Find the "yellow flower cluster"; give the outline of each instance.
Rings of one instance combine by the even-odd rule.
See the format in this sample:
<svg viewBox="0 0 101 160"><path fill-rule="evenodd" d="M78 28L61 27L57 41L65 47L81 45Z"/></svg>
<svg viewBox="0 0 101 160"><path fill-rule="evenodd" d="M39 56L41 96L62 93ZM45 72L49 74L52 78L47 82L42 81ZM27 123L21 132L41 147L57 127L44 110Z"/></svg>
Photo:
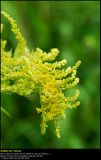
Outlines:
<svg viewBox="0 0 101 160"><path fill-rule="evenodd" d="M78 68L81 62L82 61L78 61L73 67L68 67L67 69L63 68L66 64L67 62L65 59L61 61L57 62L57 61L53 62L58 55L59 53L58 49L53 49L48 53L44 52L40 49L38 48L30 53L25 41L20 32L15 21L6 13L2 11L1 14L8 19L11 25L13 31L18 41L18 45L13 55L12 51L7 52L5 49L6 43L6 41L2 40L1 41L1 92L10 92L15 93L26 96L27 95L31 94L37 90L38 90L40 96L41 108L36 108L37 112L41 114L41 134L45 134L46 130L49 121L53 121L55 125L56 129L56 134L59 139L60 137L60 119L63 119L65 116L64 108L73 108L77 107L80 103L79 101L76 101L80 93L78 89L75 88L79 81L79 78L76 77L77 68ZM67 97L64 95L64 91L69 88L73 88L75 90L75 94L73 97L69 97L69 94ZM2 27L0 28L3 28L3 24Z"/></svg>

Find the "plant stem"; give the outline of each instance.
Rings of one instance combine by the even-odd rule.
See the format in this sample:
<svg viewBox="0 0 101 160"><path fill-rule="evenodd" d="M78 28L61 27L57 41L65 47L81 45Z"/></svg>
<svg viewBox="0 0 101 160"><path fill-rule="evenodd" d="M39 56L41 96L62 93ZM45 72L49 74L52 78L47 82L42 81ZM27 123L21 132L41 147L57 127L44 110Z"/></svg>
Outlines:
<svg viewBox="0 0 101 160"><path fill-rule="evenodd" d="M0 108L3 113L7 115L10 119L12 119L11 115L1 106Z"/></svg>

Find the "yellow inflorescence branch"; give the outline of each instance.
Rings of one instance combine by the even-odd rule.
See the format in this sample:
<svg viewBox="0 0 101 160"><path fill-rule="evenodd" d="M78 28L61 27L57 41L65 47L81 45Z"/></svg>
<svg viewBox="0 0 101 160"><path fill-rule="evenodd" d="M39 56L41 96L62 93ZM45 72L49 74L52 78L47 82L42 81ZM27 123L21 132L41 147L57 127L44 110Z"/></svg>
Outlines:
<svg viewBox="0 0 101 160"><path fill-rule="evenodd" d="M15 21L6 13L2 11L1 13L10 23L12 27L12 30L15 34L18 41L18 45L13 55L11 51L7 52L5 49L6 41L1 41L1 63L2 61L1 68L1 91L2 93L7 92L17 93L17 94L26 96L27 95L31 94L37 90L39 91L41 106L40 108L37 107L36 109L39 114L41 114L42 121L41 122L41 133L44 135L48 126L48 122L50 121L54 121L56 129L56 134L59 139L60 137L60 119L63 119L65 116L64 108L73 108L77 107L80 103L77 99L80 93L80 91L75 87L78 83L80 78L76 77L77 69L82 61L78 61L73 67L67 67L67 69L63 68L66 64L67 62L65 59L61 61L57 61L53 62L58 54L59 54L59 50L55 48L56 49L51 49L49 53L44 52L40 49L38 48L30 53L25 41L20 32ZM69 95L65 96L64 91L69 88L73 88L75 91L75 93L73 97L69 97Z"/></svg>

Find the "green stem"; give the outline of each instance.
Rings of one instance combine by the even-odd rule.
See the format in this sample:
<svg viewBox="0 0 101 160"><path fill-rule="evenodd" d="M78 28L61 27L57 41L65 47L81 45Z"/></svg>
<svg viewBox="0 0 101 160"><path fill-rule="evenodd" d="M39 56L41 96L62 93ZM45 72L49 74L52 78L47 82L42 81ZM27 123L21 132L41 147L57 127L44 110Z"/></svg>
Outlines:
<svg viewBox="0 0 101 160"><path fill-rule="evenodd" d="M11 115L1 106L0 108L3 113L7 115L10 119L12 119Z"/></svg>

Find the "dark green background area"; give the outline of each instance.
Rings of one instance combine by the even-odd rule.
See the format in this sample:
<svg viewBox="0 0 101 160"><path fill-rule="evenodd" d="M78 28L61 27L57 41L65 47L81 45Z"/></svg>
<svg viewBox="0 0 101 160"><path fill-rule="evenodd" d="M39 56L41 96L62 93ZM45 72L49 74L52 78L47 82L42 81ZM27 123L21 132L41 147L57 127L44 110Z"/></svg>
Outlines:
<svg viewBox="0 0 101 160"><path fill-rule="evenodd" d="M14 94L3 94L1 97L2 105L11 115L13 119L9 119L4 113L1 113L1 147L4 148L100 148L100 123L99 90L100 86L99 84L100 66L99 62L100 56L100 40L99 36L100 24L100 7L99 2L92 1L90 2L78 2L80 1L72 2L73 1L57 2L53 1L53 2L46 1L40 2L16 1L12 2L8 1L1 1L1 8L9 14L16 20L21 31L26 40L28 45L30 49L38 47L47 52L52 48L59 48L60 52L58 59L64 59L64 58L68 60L68 66L73 65L76 61L80 59L82 63L78 70L78 75L80 78L80 82L78 86L81 93L79 99L81 103L80 107L71 110L69 109L66 110L66 118L61 121L61 138L58 140L54 133L55 129L54 125L50 122L45 136L40 135L40 115L37 114L36 109L37 106L40 106L40 98L38 94L27 97L22 97L18 95ZM7 21L3 17L2 19L4 26L3 35L3 39L7 39L8 43L7 45L7 49L15 48L17 43L15 39L14 34L10 31L10 27Z"/></svg>

